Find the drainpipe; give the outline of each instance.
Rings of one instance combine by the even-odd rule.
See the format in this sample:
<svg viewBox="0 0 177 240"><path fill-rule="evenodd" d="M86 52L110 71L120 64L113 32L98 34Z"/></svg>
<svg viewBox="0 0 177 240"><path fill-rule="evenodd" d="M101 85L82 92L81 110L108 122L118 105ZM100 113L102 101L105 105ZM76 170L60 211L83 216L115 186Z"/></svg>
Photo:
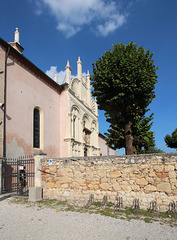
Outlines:
<svg viewBox="0 0 177 240"><path fill-rule="evenodd" d="M3 157L6 158L6 94L7 78L7 60L10 50L10 46L9 46L7 51L6 54L5 59L5 63L4 78L4 123L3 136L4 134L3 143Z"/></svg>

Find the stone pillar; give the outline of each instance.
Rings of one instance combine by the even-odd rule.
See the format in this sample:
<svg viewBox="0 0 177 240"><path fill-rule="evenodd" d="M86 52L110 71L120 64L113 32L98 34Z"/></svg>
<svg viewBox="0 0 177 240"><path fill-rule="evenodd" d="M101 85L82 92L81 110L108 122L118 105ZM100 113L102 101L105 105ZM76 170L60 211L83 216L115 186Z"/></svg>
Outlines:
<svg viewBox="0 0 177 240"><path fill-rule="evenodd" d="M80 81L82 77L82 63L80 59L80 57L78 57L77 66L77 76Z"/></svg>
<svg viewBox="0 0 177 240"><path fill-rule="evenodd" d="M19 42L19 32L17 27L16 29L14 38L14 42L20 43Z"/></svg>
<svg viewBox="0 0 177 240"><path fill-rule="evenodd" d="M40 187L42 186L42 182L41 169L41 165L40 163L42 159L46 158L46 155L48 154L43 153L41 150L36 153L34 155L35 171L35 187Z"/></svg>
<svg viewBox="0 0 177 240"><path fill-rule="evenodd" d="M71 72L72 68L71 67L69 64L69 59L67 62L66 68L65 66L66 72L66 83L70 84L69 85L70 88L71 78Z"/></svg>
<svg viewBox="0 0 177 240"><path fill-rule="evenodd" d="M95 109L96 115L98 118L98 109L97 100L95 96Z"/></svg>
<svg viewBox="0 0 177 240"><path fill-rule="evenodd" d="M58 83L58 76L57 72L55 72L54 79L55 82Z"/></svg>
<svg viewBox="0 0 177 240"><path fill-rule="evenodd" d="M82 94L81 93L82 79L82 63L80 59L80 57L78 57L77 66L77 77L79 81L79 85L78 88L79 88L78 93L80 100L82 97L81 96Z"/></svg>
<svg viewBox="0 0 177 240"><path fill-rule="evenodd" d="M86 78L87 76L87 103L90 108L91 103L91 99L90 86L90 78L89 69L87 72Z"/></svg>

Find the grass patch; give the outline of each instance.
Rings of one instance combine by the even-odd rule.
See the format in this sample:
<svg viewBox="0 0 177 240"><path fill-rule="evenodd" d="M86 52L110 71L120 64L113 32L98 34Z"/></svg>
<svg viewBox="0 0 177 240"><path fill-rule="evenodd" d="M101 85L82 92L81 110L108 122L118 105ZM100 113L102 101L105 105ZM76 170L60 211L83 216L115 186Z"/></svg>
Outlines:
<svg viewBox="0 0 177 240"><path fill-rule="evenodd" d="M175 218L175 214L171 212L167 211L169 212L159 213L159 217L164 218Z"/></svg>
<svg viewBox="0 0 177 240"><path fill-rule="evenodd" d="M115 205L111 202L110 202L105 206L102 209L101 202L94 202L90 207L82 206L74 204L70 204L66 201L60 201L55 199L41 200L43 201L34 202L30 202L29 203L28 198L17 197L13 197L13 198L9 200L9 203L19 204L23 204L27 207L29 207L36 206L38 211L45 207L54 209L57 211L67 211L84 213L87 212L91 214L100 214L100 215L112 217L118 219L125 220L129 221L133 219L136 220L143 220L147 223L157 222L157 221L161 224L167 224L171 226L171 227L176 226L177 226L177 222L175 216L175 214L170 212L162 213L155 213L153 214L152 210L146 210L148 211L143 210L130 208L120 209L115 210Z"/></svg>
<svg viewBox="0 0 177 240"><path fill-rule="evenodd" d="M151 218L147 218L147 217L143 219L145 223L152 223L152 219Z"/></svg>
<svg viewBox="0 0 177 240"><path fill-rule="evenodd" d="M94 202L92 205L97 207L101 207L101 202L97 201L98 202Z"/></svg>
<svg viewBox="0 0 177 240"><path fill-rule="evenodd" d="M29 203L28 200L28 198L20 197L14 197L8 201L10 202L9 203L23 204L25 204Z"/></svg>

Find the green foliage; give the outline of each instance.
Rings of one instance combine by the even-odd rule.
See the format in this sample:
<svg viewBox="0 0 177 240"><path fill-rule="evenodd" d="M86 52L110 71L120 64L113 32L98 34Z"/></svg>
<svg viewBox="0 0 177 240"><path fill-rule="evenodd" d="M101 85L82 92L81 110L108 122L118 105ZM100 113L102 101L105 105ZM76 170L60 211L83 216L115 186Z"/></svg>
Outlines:
<svg viewBox="0 0 177 240"><path fill-rule="evenodd" d="M98 202L94 202L93 205L97 207L100 207L101 206L101 202L99 200Z"/></svg>
<svg viewBox="0 0 177 240"><path fill-rule="evenodd" d="M158 147L153 146L155 147L150 147L144 152L148 154L155 153L164 153L164 151L161 151L163 150L156 148Z"/></svg>
<svg viewBox="0 0 177 240"><path fill-rule="evenodd" d="M149 148L155 146L154 136L154 132L150 131L150 129L152 125L153 124L149 122L153 119L153 114L151 114L150 117L136 117L136 119L134 119L134 125L132 126L131 133L133 136L133 146L135 147L134 152L135 153L147 153ZM117 119L117 123L115 124L111 124L107 134L106 132L105 134L107 137L107 144L115 149L119 149L125 147L125 134L124 125L122 125L119 121L119 119ZM109 119L106 120L109 121Z"/></svg>
<svg viewBox="0 0 177 240"><path fill-rule="evenodd" d="M121 44L114 44L113 50L106 51L104 55L93 64L93 68L92 85L94 89L93 95L97 97L97 101L101 110L105 110L107 119L110 124L109 134L107 134L108 140L108 145L117 148L123 147L128 148L128 141L131 142L131 151L127 151L129 155L134 150L138 151L143 147L154 146L153 133L149 131L152 124L148 123L152 120L152 114L149 118L144 116L148 110L147 108L155 96L154 89L157 82L156 68L152 59L153 54L148 49L147 51L140 45L137 50L136 44L131 42L127 45Z"/></svg>
<svg viewBox="0 0 177 240"><path fill-rule="evenodd" d="M171 137L169 134L166 135L164 139L166 144L168 147L177 149L177 127L172 133Z"/></svg>

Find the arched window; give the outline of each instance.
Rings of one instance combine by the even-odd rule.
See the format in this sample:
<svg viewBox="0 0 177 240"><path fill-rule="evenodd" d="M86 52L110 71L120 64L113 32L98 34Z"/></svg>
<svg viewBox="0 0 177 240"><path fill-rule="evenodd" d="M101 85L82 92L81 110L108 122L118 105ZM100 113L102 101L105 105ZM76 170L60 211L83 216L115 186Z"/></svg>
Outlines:
<svg viewBox="0 0 177 240"><path fill-rule="evenodd" d="M36 148L40 148L40 113L39 109L35 108L33 114L33 147Z"/></svg>
<svg viewBox="0 0 177 240"><path fill-rule="evenodd" d="M71 120L72 136L73 138L78 140L79 138L79 110L74 106L71 111L71 117L72 115Z"/></svg>
<svg viewBox="0 0 177 240"><path fill-rule="evenodd" d="M78 117L74 116L73 117L73 136L74 140L76 136L76 118Z"/></svg>
<svg viewBox="0 0 177 240"><path fill-rule="evenodd" d="M87 149L88 148L84 147L84 157L88 156L87 155Z"/></svg>

